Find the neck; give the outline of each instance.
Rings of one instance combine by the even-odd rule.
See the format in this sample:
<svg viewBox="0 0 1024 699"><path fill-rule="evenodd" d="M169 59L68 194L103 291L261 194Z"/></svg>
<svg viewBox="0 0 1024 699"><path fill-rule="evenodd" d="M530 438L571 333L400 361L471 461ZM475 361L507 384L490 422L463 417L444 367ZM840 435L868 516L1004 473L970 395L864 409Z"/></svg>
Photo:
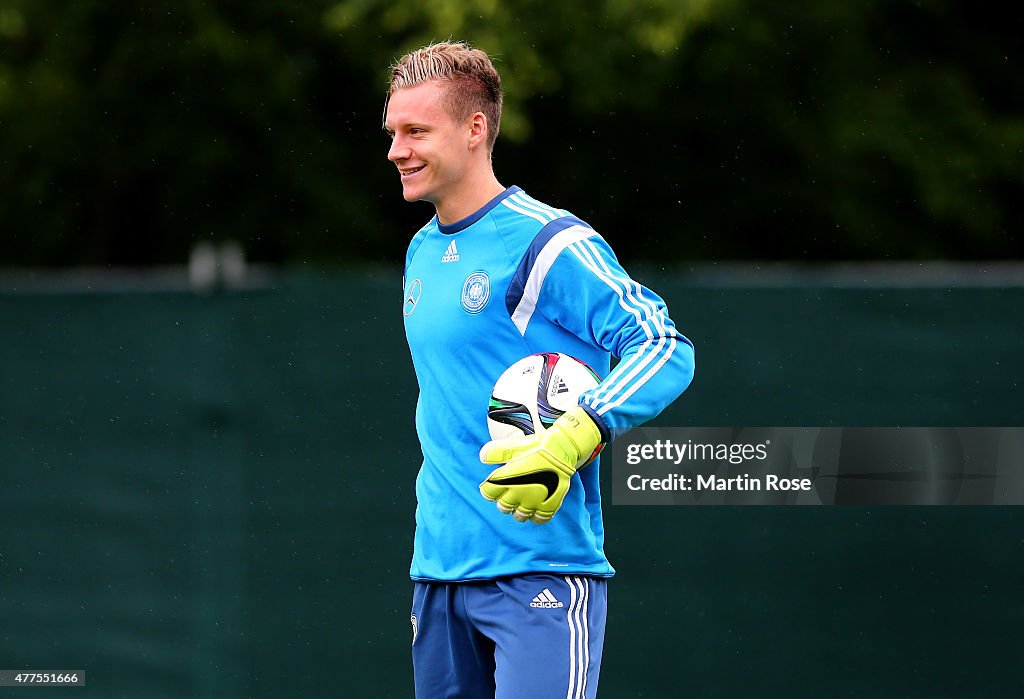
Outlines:
<svg viewBox="0 0 1024 699"><path fill-rule="evenodd" d="M497 180L492 170L488 169L485 173L473 178L465 178L459 185L457 191L451 193L442 200L435 202L439 222L448 226L469 216L481 208L505 189Z"/></svg>

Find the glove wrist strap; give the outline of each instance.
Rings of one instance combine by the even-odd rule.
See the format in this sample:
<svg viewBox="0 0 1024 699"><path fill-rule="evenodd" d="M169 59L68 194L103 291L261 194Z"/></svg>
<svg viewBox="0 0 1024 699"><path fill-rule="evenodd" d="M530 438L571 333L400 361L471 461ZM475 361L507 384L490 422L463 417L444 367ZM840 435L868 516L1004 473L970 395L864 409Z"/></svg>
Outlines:
<svg viewBox="0 0 1024 699"><path fill-rule="evenodd" d="M573 472L588 459L602 442L600 430L591 418L582 407L577 406L565 412L552 426L551 430L557 429L571 448L574 453L570 453Z"/></svg>

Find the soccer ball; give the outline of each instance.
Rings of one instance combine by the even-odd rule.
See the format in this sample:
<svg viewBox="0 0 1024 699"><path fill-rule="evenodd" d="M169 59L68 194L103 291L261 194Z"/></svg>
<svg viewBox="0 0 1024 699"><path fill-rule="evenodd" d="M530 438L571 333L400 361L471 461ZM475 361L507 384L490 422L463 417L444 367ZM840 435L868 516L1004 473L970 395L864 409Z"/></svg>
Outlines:
<svg viewBox="0 0 1024 699"><path fill-rule="evenodd" d="M487 416L488 429L492 439L533 435L542 429L546 429L566 411L577 405L581 394L597 386L601 379L589 366L569 355L560 353L540 353L523 358L506 369L496 382L490 399ZM601 451L599 447L588 459L587 464Z"/></svg>

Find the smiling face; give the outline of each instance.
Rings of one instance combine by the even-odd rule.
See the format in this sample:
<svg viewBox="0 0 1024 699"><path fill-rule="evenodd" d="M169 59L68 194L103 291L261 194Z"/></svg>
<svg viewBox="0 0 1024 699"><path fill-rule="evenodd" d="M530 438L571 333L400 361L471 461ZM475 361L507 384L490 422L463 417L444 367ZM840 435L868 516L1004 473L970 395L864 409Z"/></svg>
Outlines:
<svg viewBox="0 0 1024 699"><path fill-rule="evenodd" d="M475 165L475 152L479 138L474 137L473 116L460 124L452 116L444 102L446 86L433 81L415 86L399 89L392 94L388 103L384 127L393 138L388 157L398 168L403 188L403 196L408 201L430 201L440 211L448 200L459 195Z"/></svg>

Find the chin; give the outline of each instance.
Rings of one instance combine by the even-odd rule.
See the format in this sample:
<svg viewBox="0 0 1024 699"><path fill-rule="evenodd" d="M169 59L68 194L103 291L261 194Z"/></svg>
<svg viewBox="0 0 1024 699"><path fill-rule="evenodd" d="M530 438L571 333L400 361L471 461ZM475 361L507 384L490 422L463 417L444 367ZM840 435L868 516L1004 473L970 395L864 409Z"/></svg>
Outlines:
<svg viewBox="0 0 1024 699"><path fill-rule="evenodd" d="M407 187L403 189L403 197L407 202L426 201L430 201L432 200L427 190L420 187Z"/></svg>
<svg viewBox="0 0 1024 699"><path fill-rule="evenodd" d="M420 193L417 188L408 186L403 184L402 190L402 194L404 199L409 202L417 201Z"/></svg>

